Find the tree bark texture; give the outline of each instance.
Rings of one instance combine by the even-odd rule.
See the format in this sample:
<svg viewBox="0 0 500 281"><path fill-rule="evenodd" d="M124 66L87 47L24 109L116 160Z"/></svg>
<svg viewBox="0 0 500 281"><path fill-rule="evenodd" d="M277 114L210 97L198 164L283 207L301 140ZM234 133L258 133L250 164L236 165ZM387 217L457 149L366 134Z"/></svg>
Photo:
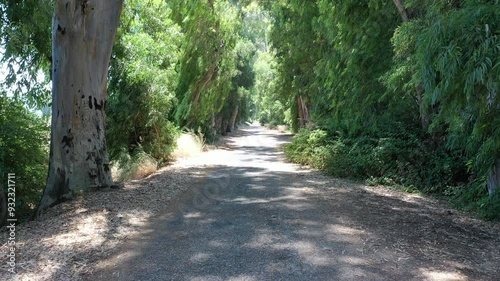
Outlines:
<svg viewBox="0 0 500 281"><path fill-rule="evenodd" d="M53 43L52 88L52 106L51 139L48 181L36 214L62 201L72 198L74 194L94 188L113 185L109 164L108 154L105 137L105 116L108 69L113 45L124 0L57 0L53 19L52 36Z"/></svg>

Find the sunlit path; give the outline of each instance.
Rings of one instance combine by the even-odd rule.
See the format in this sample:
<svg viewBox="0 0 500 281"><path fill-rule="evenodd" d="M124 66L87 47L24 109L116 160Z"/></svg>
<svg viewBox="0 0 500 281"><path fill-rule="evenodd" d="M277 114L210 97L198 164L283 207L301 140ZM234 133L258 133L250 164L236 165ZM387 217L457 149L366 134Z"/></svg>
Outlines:
<svg viewBox="0 0 500 281"><path fill-rule="evenodd" d="M168 212L155 218L138 239L131 241L97 265L97 270L87 280L479 280L482 275L477 271L470 271L478 265L476 250L486 253L487 244L480 243L472 247L467 245L464 237L481 231L471 226L457 224L438 206L422 198L381 189L371 189L351 182L329 178L284 162L277 146L289 139L286 135L254 126L242 129L237 136L228 138L227 147L206 153L178 164L197 173L200 177L187 193L174 201Z"/></svg>

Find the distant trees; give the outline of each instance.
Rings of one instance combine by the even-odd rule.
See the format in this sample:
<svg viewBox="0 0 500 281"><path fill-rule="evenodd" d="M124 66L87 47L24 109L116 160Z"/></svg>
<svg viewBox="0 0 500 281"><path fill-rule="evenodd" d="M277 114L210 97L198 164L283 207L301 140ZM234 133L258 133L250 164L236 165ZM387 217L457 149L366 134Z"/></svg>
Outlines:
<svg viewBox="0 0 500 281"><path fill-rule="evenodd" d="M174 19L182 27L185 37L183 56L180 62L180 76L176 94L179 104L176 110L176 120L179 125L194 128L201 128L206 136L212 136L216 133L225 134L230 127L233 119L245 119L238 117L245 113L245 97L241 95L240 86L238 82L242 75L252 75L246 69L245 64L248 64L248 55L244 54L243 50L237 50L241 36L241 8L227 1L196 1L176 0L170 2L174 12Z"/></svg>

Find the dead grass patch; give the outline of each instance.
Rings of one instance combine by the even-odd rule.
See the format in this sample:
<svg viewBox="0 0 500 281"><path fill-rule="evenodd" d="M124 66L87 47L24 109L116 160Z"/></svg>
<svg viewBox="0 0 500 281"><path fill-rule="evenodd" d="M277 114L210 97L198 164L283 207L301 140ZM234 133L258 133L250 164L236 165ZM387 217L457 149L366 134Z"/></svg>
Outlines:
<svg viewBox="0 0 500 281"><path fill-rule="evenodd" d="M173 159L177 159L186 158L198 155L204 151L206 147L203 135L192 132L188 132L182 134L177 140L177 147L172 154Z"/></svg>

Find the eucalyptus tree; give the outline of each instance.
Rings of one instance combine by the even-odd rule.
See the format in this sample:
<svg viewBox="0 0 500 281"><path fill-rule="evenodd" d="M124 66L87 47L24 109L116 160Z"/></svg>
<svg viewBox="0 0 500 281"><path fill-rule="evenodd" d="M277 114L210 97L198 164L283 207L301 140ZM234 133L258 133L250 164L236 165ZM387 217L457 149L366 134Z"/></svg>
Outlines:
<svg viewBox="0 0 500 281"><path fill-rule="evenodd" d="M44 93L44 86L32 88L39 85L37 78L43 70L51 69L45 79L52 79L52 109L51 138L48 181L42 198L38 207L37 213L63 200L71 198L75 193L93 188L112 185L106 142L104 134L105 124L106 92L109 62L114 39L122 7L123 0L99 1L85 1L69 0L45 1L24 0L20 1L1 1L2 20L1 35L5 52L2 60L10 67L6 83L17 84L17 93L28 93L24 99L34 105L42 105L50 100ZM51 9L53 12L51 28L50 21Z"/></svg>
<svg viewBox="0 0 500 281"><path fill-rule="evenodd" d="M233 77L237 75L237 55L234 49L240 29L238 8L228 1L198 1L174 0L169 2L173 12L173 18L182 28L185 38L182 57L180 61L180 74L176 94L179 104L176 110L176 120L180 126L197 129L201 127L207 136L211 136L216 131L221 131L223 120L217 115L223 107L229 93L233 90L232 81Z"/></svg>
<svg viewBox="0 0 500 281"><path fill-rule="evenodd" d="M314 30L319 13L317 1L308 1L304 3L299 1L278 1L273 5L272 12L274 19L271 35L272 47L275 53L279 71L278 74L279 88L282 98L291 110L292 118L292 125L295 130L300 127L302 127L307 123L309 118L308 109L311 105L312 97L317 93L317 89L313 85L316 78L314 68L320 56L323 42Z"/></svg>
<svg viewBox="0 0 500 281"><path fill-rule="evenodd" d="M55 4L55 10L52 23L52 106L51 139L48 181L37 212L38 214L45 209L64 200L72 198L74 194L93 188L99 188L113 185L109 163L105 134L105 113L109 62L123 4L123 0L94 1L58 0Z"/></svg>

